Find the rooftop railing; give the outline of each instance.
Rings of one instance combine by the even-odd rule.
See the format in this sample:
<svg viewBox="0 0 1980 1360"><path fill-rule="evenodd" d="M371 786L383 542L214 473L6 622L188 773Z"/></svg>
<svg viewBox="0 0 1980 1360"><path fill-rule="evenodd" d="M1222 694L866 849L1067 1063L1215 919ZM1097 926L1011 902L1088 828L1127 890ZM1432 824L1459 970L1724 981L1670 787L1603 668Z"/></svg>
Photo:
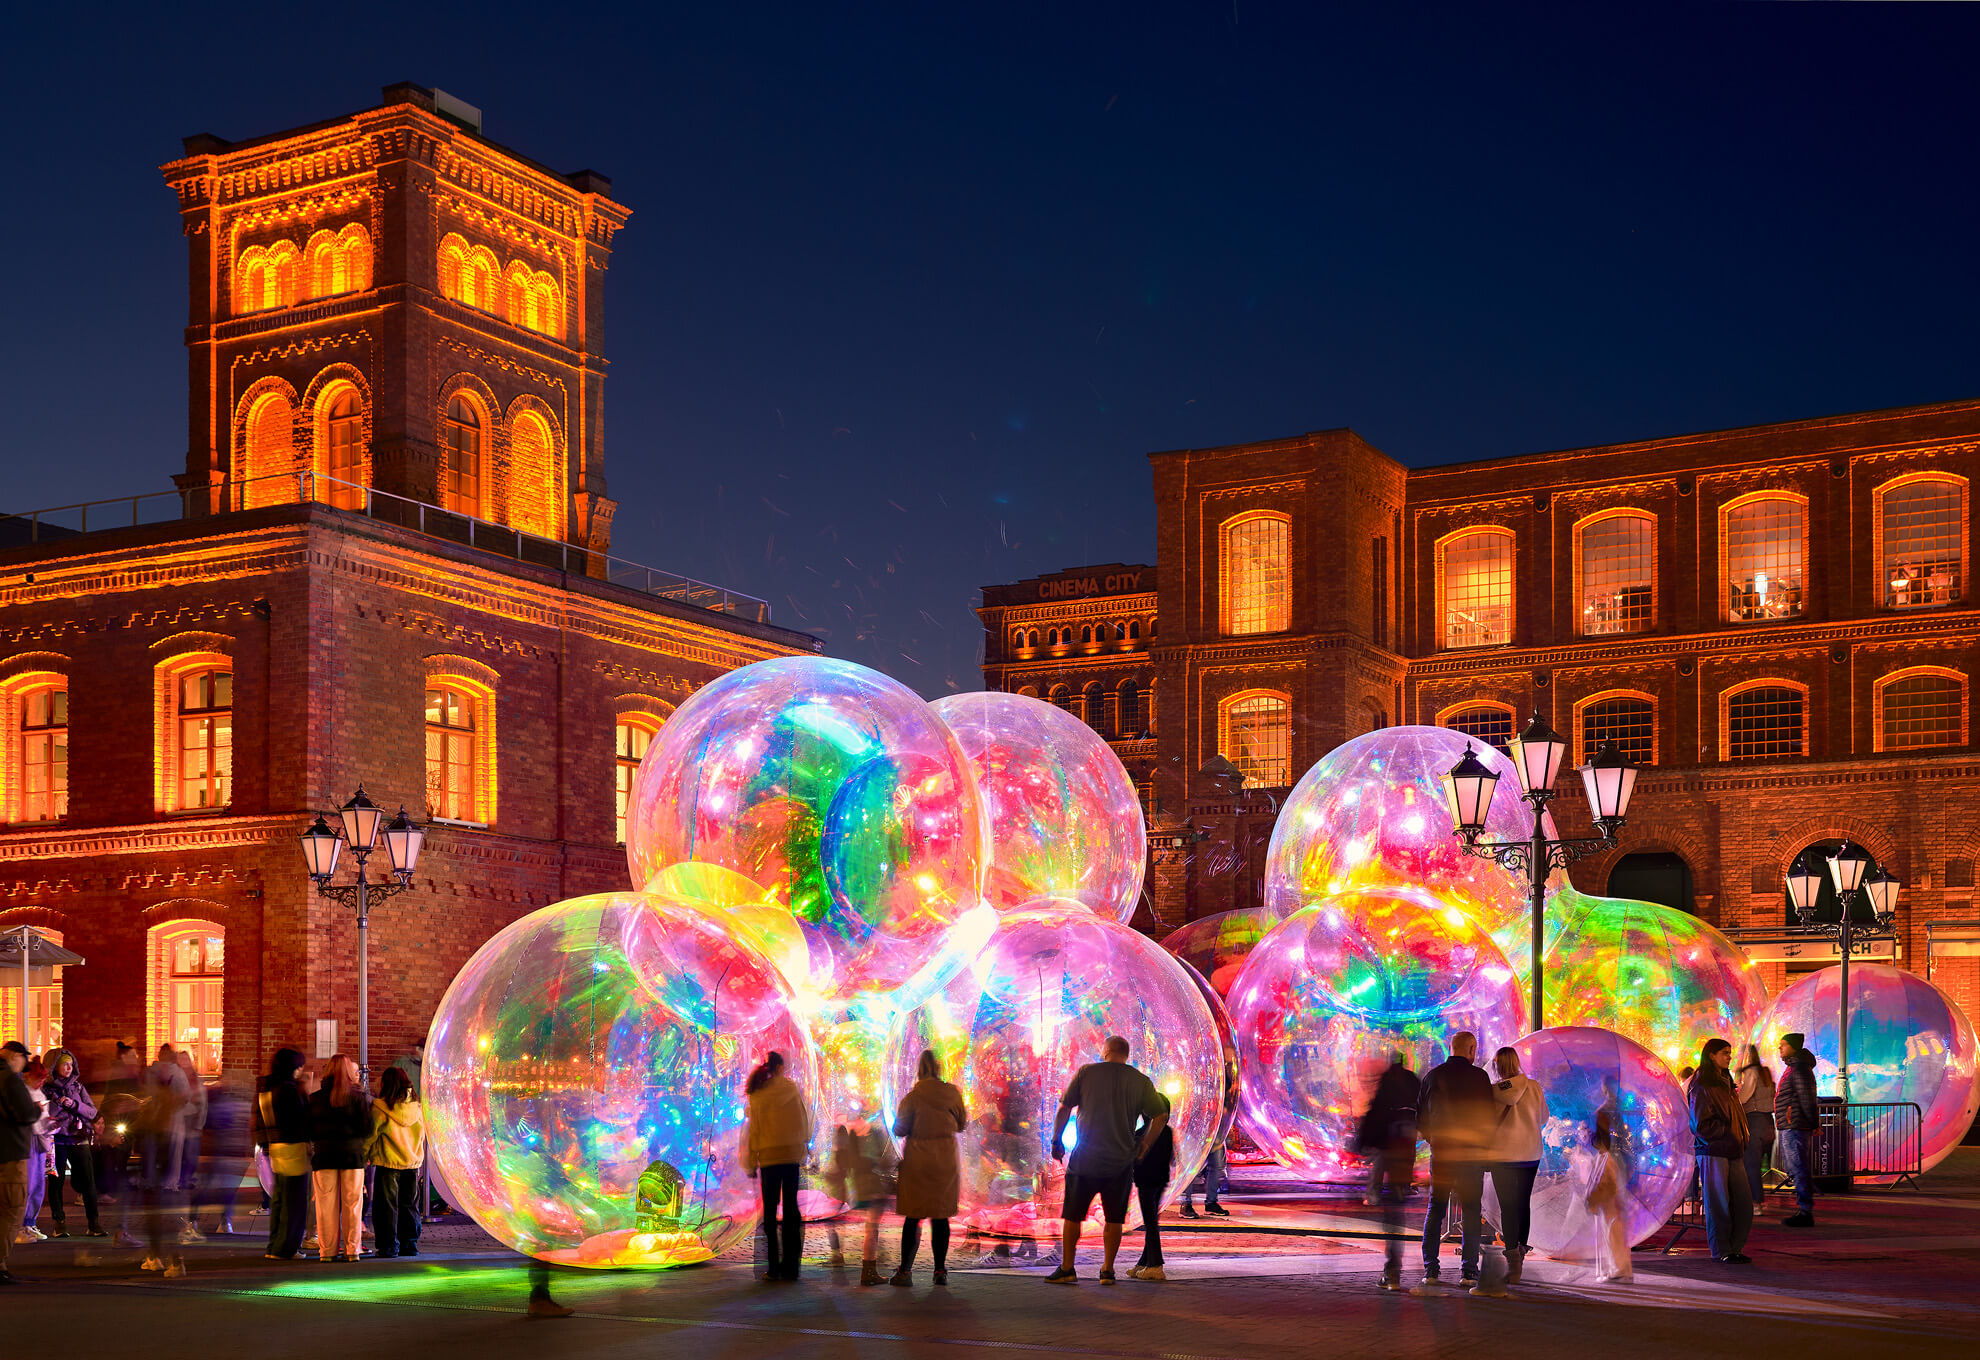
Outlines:
<svg viewBox="0 0 1980 1360"><path fill-rule="evenodd" d="M0 516L0 547L57 541L107 529L194 520L229 511L303 502L324 504L464 546L567 573L605 581L655 597L763 623L771 622L771 608L764 600L692 578L362 485L304 471L199 487L77 503Z"/></svg>

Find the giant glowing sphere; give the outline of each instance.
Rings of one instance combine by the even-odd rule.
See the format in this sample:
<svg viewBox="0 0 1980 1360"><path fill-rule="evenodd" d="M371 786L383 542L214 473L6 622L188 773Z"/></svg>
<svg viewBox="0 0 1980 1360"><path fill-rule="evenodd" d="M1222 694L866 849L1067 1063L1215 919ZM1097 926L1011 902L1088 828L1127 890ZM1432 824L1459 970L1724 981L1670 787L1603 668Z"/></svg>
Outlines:
<svg viewBox="0 0 1980 1360"><path fill-rule="evenodd" d="M1177 1196L1202 1163L1221 1123L1224 1091L1224 1058L1211 1009L1184 966L1142 934L1070 900L1042 899L1027 909L1003 915L989 940L943 990L905 1017L893 1040L889 1061L897 1092L911 1086L920 1052L930 1048L940 1057L946 1077L962 1089L970 1123L961 1140L962 1215L973 1226L996 1232L1056 1234L1063 1196L1064 1166L1049 1155L1053 1125L1064 1088L1081 1065L1100 1060L1104 1038L1117 1034L1129 1040L1132 1061L1171 1099L1176 1158L1169 1193ZM1077 1143L1077 1120L1066 1142Z"/></svg>
<svg viewBox="0 0 1980 1360"><path fill-rule="evenodd" d="M1854 1104L1915 1103L1921 1110L1923 1168L1930 1169L1962 1141L1980 1105L1980 1082L1976 1082L1976 1038L1974 1026L1961 1007L1923 977L1885 965L1856 963L1850 969L1849 1040L1850 1099ZM1778 1043L1783 1034L1799 1031L1815 1056L1818 1093L1825 1096L1840 1095L1836 1067L1839 1055L1840 967L1829 967L1795 981L1776 998L1754 1034L1763 1060L1779 1074ZM1906 1134L1890 1113L1862 1112L1852 1116L1860 1149L1868 1155L1879 1141L1895 1146Z"/></svg>
<svg viewBox="0 0 1980 1360"><path fill-rule="evenodd" d="M1445 1057L1453 1033L1469 1030L1484 1051L1509 1042L1523 1030L1523 994L1510 966L1482 927L1464 912L1416 889L1385 887L1347 893L1301 910L1283 921L1255 946L1228 995L1240 1055L1242 1124L1270 1156L1314 1179L1338 1179L1357 1158L1353 1137L1376 1078L1399 1049L1420 1074Z"/></svg>
<svg viewBox="0 0 1980 1360"><path fill-rule="evenodd" d="M1546 1017L1551 1025L1609 1028L1646 1046L1675 1069L1696 1060L1703 1041L1716 1035L1736 1043L1756 1025L1767 1008L1767 993L1756 968L1736 945L1711 925L1690 914L1647 902L1584 896L1567 886L1552 895L1548 912L1562 914L1559 931L1545 961Z"/></svg>
<svg viewBox="0 0 1980 1360"><path fill-rule="evenodd" d="M1204 975L1220 996L1226 996L1244 962L1258 942L1278 923L1278 917L1263 908L1249 908L1218 913L1200 918L1172 932L1162 940L1163 947Z"/></svg>
<svg viewBox="0 0 1980 1360"><path fill-rule="evenodd" d="M1240 1067L1235 1028L1225 1000L1202 973L1184 960L1177 960L1198 989L1213 1018L1223 1065L1222 1115L1207 1146L1212 1148L1228 1138L1237 1114L1240 1086Z"/></svg>
<svg viewBox="0 0 1980 1360"><path fill-rule="evenodd" d="M542 1259L586 1266L675 1266L709 1259L747 1235L760 1205L757 1183L745 1174L737 1155L747 1071L770 1049L786 1055L793 1077L810 1090L815 1073L810 1041L789 1010L790 994L774 966L706 915L633 892L576 898L538 910L506 927L478 950L450 985L437 1010L428 1042L422 1094L430 1146L456 1203L498 1241Z"/></svg>
<svg viewBox="0 0 1980 1360"><path fill-rule="evenodd" d="M991 825L993 849L985 892L995 908L1006 912L1043 895L1078 900L1100 915L1126 922L1133 914L1141 889L1147 852L1143 814L1136 791L1122 763L1099 733L1068 712L1035 698L1003 692L969 692L936 700L933 711L949 726L973 766Z"/></svg>
<svg viewBox="0 0 1980 1360"><path fill-rule="evenodd" d="M1264 885L1264 906L1281 919L1319 900L1362 888L1396 885L1426 889L1477 918L1510 957L1531 920L1524 884L1492 861L1466 855L1458 841L1440 780L1470 747L1479 760L1501 775L1494 792L1484 834L1485 841L1530 841L1533 827L1512 762L1494 748L1449 729L1406 725L1363 735L1340 745L1310 769L1289 794L1269 845Z"/></svg>
<svg viewBox="0 0 1980 1360"><path fill-rule="evenodd" d="M677 710L651 744L635 780L626 825L632 882L645 885L656 872L684 862L716 866L746 877L795 917L831 960L824 981L836 995L890 990L907 981L940 950L950 925L979 902L989 849L987 825L971 767L945 725L919 697L885 675L848 663L813 656L767 660L730 672L701 689Z"/></svg>
<svg viewBox="0 0 1980 1360"><path fill-rule="evenodd" d="M1598 1260L1596 1224L1584 1200L1602 1167L1589 1139L1599 1110L1608 1108L1621 1179L1626 1236L1632 1247L1662 1227L1684 1199L1693 1175L1692 1139L1685 1094L1666 1064L1646 1047L1605 1029L1563 1026L1531 1033L1511 1045L1519 1054L1523 1072L1541 1085L1550 1114L1542 1130L1542 1156L1533 1191L1530 1246L1557 1259ZM1497 1220L1496 1197L1488 1186L1488 1207Z"/></svg>

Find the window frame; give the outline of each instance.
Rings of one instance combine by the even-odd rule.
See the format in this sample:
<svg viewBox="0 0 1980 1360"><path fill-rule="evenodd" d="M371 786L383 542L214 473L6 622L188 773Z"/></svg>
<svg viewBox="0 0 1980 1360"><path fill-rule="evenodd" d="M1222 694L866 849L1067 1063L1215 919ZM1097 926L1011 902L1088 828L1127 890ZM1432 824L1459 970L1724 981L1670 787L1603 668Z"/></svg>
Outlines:
<svg viewBox="0 0 1980 1360"><path fill-rule="evenodd" d="M1876 575L1872 589L1878 608L1889 612L1906 613L1954 607L1966 602L1970 595L1968 576L1970 543L1970 479L1955 473L1936 470L1921 470L1894 477L1874 489L1872 495L1872 521L1873 531L1872 562ZM1946 601L1899 605L1891 602L1889 586L1891 567L1887 564L1886 501L1890 493L1927 482L1942 482L1954 486L1959 493L1958 525L1958 568L1957 597Z"/></svg>
<svg viewBox="0 0 1980 1360"><path fill-rule="evenodd" d="M1487 709L1503 712L1508 725L1508 741L1519 732L1517 706L1503 701L1481 698L1469 698L1446 706L1437 712L1434 719L1434 726L1455 732L1470 741L1481 742L1504 754L1504 749L1453 726L1452 721L1461 714L1475 710Z"/></svg>
<svg viewBox="0 0 1980 1360"><path fill-rule="evenodd" d="M1872 723L1872 748L1874 753L1908 753L1958 750L1970 744L1970 683L1967 674L1954 668L1932 665L1918 665L1903 668L1878 678L1873 684ZM1957 741L1952 743L1914 746L1890 746L1886 740L1885 707L1888 689L1895 683L1924 676L1939 676L1957 681L1959 689L1959 716Z"/></svg>
<svg viewBox="0 0 1980 1360"><path fill-rule="evenodd" d="M1781 760L1808 759L1812 748L1813 717L1810 685L1784 677L1762 677L1741 682L1719 691L1719 745L1717 753L1718 764L1762 764ZM1797 755L1787 756L1775 755L1734 757L1731 753L1730 709L1734 697L1755 690L1774 688L1799 692L1802 706L1801 749Z"/></svg>
<svg viewBox="0 0 1980 1360"><path fill-rule="evenodd" d="M201 1035L216 1028L220 1038L211 1042L202 1037L196 1044L195 1066L201 1076L218 1076L223 1068L226 1049L226 926L210 918L181 918L151 926L147 932L148 1030L147 1052L153 1055L164 1042L181 1049L191 1046L181 1041L177 1021L181 1013L176 1003L176 990L182 983L203 996L208 986L217 988L217 1006L210 1010L199 1004L189 1013L218 1020L217 1026L201 1025ZM221 966L218 970L206 969L193 973L178 973L174 960L174 946L183 939L217 937L221 946ZM201 1061L209 1044L213 1050L211 1066Z"/></svg>
<svg viewBox="0 0 1980 1360"><path fill-rule="evenodd" d="M631 810L631 795L636 781L638 767L653 740L657 738L665 721L664 717L642 710L632 710L615 713L613 750L614 768L616 845L626 845L626 826ZM623 750L620 735L621 731L639 731L645 735L645 742L638 756L628 759ZM623 789L619 788L620 776L629 764L632 772ZM625 806L619 806L621 798Z"/></svg>
<svg viewBox="0 0 1980 1360"><path fill-rule="evenodd" d="M1284 512L1260 509L1244 512L1222 520L1217 527L1218 632L1225 637L1247 637L1270 636L1291 631L1293 614L1292 599L1294 586L1292 516ZM1232 548L1233 535L1249 526L1262 523L1278 524L1283 535L1282 587L1275 601L1270 599L1259 611L1263 626L1238 629L1237 624L1238 593Z"/></svg>
<svg viewBox="0 0 1980 1360"><path fill-rule="evenodd" d="M467 517L486 520L483 508L486 504L489 433L492 422L482 404L470 391L463 389L448 394L441 408L442 433L436 498L442 510ZM459 454L457 431L470 429L475 432L472 460L473 489L465 499L455 484L459 474L449 463ZM469 425L454 414L457 404L474 417L475 424ZM461 508L470 499L474 508Z"/></svg>
<svg viewBox="0 0 1980 1360"><path fill-rule="evenodd" d="M1515 645L1520 621L1518 594L1519 580L1518 535L1511 527L1495 524L1470 524L1454 530L1438 538L1434 546L1434 594L1436 651L1474 651ZM1449 642L1449 620L1447 559L1450 549L1460 541L1474 536L1491 536L1506 539L1508 568L1506 596L1506 620L1504 640L1495 642L1479 642L1457 645Z"/></svg>
<svg viewBox="0 0 1980 1360"><path fill-rule="evenodd" d="M1585 764L1595 751L1589 749L1586 736L1586 710L1601 703L1619 700L1629 700L1647 704L1650 710L1651 744L1650 759L1637 768L1652 768L1660 765L1662 757L1662 724L1658 697L1650 692L1625 688L1611 688L1592 693L1575 702L1572 710L1573 732L1573 757L1576 768ZM1804 746L1806 741L1806 713L1804 708Z"/></svg>
<svg viewBox="0 0 1980 1360"><path fill-rule="evenodd" d="M1661 566L1658 533L1658 517L1654 512L1627 506L1607 509L1589 514L1574 524L1571 539L1574 624L1575 636L1606 637L1638 635L1657 631L1661 615ZM1585 531L1598 524L1617 519L1631 519L1645 522L1648 526L1650 611L1641 627L1592 630L1588 625L1587 551L1584 541Z"/></svg>
<svg viewBox="0 0 1980 1360"><path fill-rule="evenodd" d="M1216 729L1218 754L1244 773L1244 788L1268 788L1289 787L1292 781L1293 754L1292 749L1292 696L1286 691L1256 687L1239 691L1218 700ZM1232 751L1233 716L1240 705L1259 700L1273 700L1280 706L1284 716L1284 740L1285 782L1277 784L1257 782Z"/></svg>
<svg viewBox="0 0 1980 1360"><path fill-rule="evenodd" d="M62 813L56 817L30 820L27 816L26 714L28 701L33 695L58 690L67 696L63 729L73 742L73 712L67 711L73 698L68 672L51 668L50 662L67 660L49 653L15 660L22 668L0 677L0 760L0 825L24 828L56 826L68 820L69 789L65 770ZM65 754L65 765L73 762Z"/></svg>
<svg viewBox="0 0 1980 1360"><path fill-rule="evenodd" d="M1714 588L1717 592L1719 620L1736 625L1768 625L1810 618L1813 593L1813 561L1810 550L1810 498L1792 489L1776 487L1746 493L1722 502L1718 511L1718 569ZM1781 500L1799 507L1801 522L1800 526L1801 598L1795 613L1766 618L1741 619L1734 616L1730 595L1734 575L1730 542L1731 519L1736 511L1769 500Z"/></svg>

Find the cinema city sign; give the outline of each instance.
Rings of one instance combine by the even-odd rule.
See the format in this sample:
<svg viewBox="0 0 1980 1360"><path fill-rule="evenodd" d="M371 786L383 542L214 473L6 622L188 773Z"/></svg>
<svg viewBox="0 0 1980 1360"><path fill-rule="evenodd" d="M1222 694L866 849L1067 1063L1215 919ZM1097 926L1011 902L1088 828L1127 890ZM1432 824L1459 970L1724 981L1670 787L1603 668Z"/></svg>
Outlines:
<svg viewBox="0 0 1980 1360"><path fill-rule="evenodd" d="M1096 576L1074 577L1040 581L1038 589L1040 599L1066 599L1089 595L1130 592L1139 589L1145 571L1135 571Z"/></svg>

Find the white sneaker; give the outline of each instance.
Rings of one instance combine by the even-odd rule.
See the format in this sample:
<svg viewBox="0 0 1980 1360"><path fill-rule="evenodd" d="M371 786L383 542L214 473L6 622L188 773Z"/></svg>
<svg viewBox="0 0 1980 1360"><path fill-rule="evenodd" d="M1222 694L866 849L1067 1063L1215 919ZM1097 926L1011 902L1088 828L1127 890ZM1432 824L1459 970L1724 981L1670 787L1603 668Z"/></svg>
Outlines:
<svg viewBox="0 0 1980 1360"><path fill-rule="evenodd" d="M141 1269L145 1271L164 1271L166 1267L164 1262L159 1257L147 1255L143 1263Z"/></svg>
<svg viewBox="0 0 1980 1360"><path fill-rule="evenodd" d="M16 1232L14 1239L15 1245L24 1245L43 1240L43 1235L37 1229L30 1227L24 1227Z"/></svg>
<svg viewBox="0 0 1980 1360"><path fill-rule="evenodd" d="M165 1278L184 1278L189 1274L183 1259L175 1258L164 1270L163 1274Z"/></svg>
<svg viewBox="0 0 1980 1360"><path fill-rule="evenodd" d="M1137 1267L1129 1272L1131 1277L1145 1281L1166 1281L1165 1269L1161 1266L1153 1266Z"/></svg>
<svg viewBox="0 0 1980 1360"><path fill-rule="evenodd" d="M194 1226L188 1225L178 1236L178 1243L186 1245L204 1243L208 1237Z"/></svg>

